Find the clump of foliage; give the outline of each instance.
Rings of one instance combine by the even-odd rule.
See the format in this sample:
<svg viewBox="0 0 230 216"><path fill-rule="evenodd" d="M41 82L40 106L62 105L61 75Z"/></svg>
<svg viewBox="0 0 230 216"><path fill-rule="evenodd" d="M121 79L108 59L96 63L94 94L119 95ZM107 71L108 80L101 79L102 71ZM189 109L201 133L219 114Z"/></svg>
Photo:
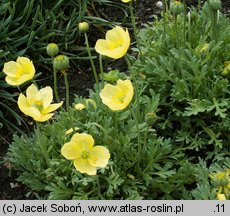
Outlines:
<svg viewBox="0 0 230 216"><path fill-rule="evenodd" d="M229 200L230 167L229 152L229 130L230 126L229 111L230 106L229 95L229 71L226 65L230 59L229 48L230 43L229 38L230 29L228 20L224 15L219 14L217 23L213 26L209 16L212 12L207 3L201 11L192 10L189 14L181 14L173 16L169 13L164 14L164 20L157 20L140 31L137 40L139 48L133 51L142 50L138 58L127 57L127 63L130 58L132 64L130 68L131 76L135 85L135 98L126 110L112 111L102 103L100 96L101 82L94 90L90 91L89 97L95 103L87 103L87 99L77 96L74 103L85 105L77 108L70 106L66 110L62 109L53 121L42 125L29 136L14 136L14 140L9 148L8 157L14 168L19 174L19 181L29 186L40 198L47 199L217 199L219 194L223 194ZM64 143L68 142L74 133L87 133L92 135L97 145L102 145L109 149L111 156L108 165L104 168L98 170L97 175L91 176L79 172L74 168L73 164L62 156L60 151Z"/></svg>

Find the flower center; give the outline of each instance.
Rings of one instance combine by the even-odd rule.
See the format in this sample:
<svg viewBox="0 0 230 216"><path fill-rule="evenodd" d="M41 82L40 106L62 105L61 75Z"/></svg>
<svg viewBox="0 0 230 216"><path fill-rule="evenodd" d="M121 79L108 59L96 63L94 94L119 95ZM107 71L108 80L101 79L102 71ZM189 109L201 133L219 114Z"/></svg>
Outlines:
<svg viewBox="0 0 230 216"><path fill-rule="evenodd" d="M41 100L36 101L34 103L34 107L36 107L40 112L43 108L43 104Z"/></svg>
<svg viewBox="0 0 230 216"><path fill-rule="evenodd" d="M118 100L120 103L124 103L124 98L126 97L119 97Z"/></svg>
<svg viewBox="0 0 230 216"><path fill-rule="evenodd" d="M126 96L126 92L125 92L122 90L118 91L118 93L116 94L116 98L119 103L124 103L125 98Z"/></svg>
<svg viewBox="0 0 230 216"><path fill-rule="evenodd" d="M81 157L82 159L86 159L89 158L90 153L88 153L90 152L86 150L81 153Z"/></svg>

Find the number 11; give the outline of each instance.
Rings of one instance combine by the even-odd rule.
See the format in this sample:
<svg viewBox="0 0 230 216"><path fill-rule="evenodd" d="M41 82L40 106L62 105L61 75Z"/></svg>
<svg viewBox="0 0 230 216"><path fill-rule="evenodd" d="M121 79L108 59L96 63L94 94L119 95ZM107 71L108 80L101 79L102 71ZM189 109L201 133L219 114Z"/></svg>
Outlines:
<svg viewBox="0 0 230 216"><path fill-rule="evenodd" d="M224 204L221 205L219 204L216 205L217 211L218 212L224 212Z"/></svg>

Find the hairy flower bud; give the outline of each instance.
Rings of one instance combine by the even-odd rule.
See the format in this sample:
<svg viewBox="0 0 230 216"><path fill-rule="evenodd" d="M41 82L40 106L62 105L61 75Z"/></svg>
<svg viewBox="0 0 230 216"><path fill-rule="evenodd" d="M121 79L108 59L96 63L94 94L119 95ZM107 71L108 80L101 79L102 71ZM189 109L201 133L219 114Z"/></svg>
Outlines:
<svg viewBox="0 0 230 216"><path fill-rule="evenodd" d="M55 57L53 63L54 69L56 70L60 70L61 72L65 72L67 69L69 65L69 60L67 56L63 55L59 55Z"/></svg>
<svg viewBox="0 0 230 216"><path fill-rule="evenodd" d="M53 58L54 57L58 54L59 50L58 45L54 43L49 43L46 48L47 52L47 54Z"/></svg>
<svg viewBox="0 0 230 216"><path fill-rule="evenodd" d="M145 117L145 122L149 125L153 125L156 121L157 120L157 116L155 112L150 112L146 114Z"/></svg>
<svg viewBox="0 0 230 216"><path fill-rule="evenodd" d="M219 0L209 0L209 4L211 9L217 11L215 10L220 10L221 8L221 1Z"/></svg>
<svg viewBox="0 0 230 216"><path fill-rule="evenodd" d="M172 15L176 16L184 12L184 6L182 2L178 1L173 1L170 5L170 11Z"/></svg>

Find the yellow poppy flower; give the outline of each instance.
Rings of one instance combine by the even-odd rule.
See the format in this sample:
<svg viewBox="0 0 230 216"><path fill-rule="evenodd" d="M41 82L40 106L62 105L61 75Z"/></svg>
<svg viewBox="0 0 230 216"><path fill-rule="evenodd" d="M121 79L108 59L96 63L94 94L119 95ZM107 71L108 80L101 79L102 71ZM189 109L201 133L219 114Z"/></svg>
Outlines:
<svg viewBox="0 0 230 216"><path fill-rule="evenodd" d="M11 85L15 86L20 85L27 81L32 79L33 78L35 73L35 69L33 63L28 58L24 57L18 57L16 61L10 61L4 64L3 72L7 75L5 79L8 84Z"/></svg>
<svg viewBox="0 0 230 216"><path fill-rule="evenodd" d="M77 133L72 136L70 142L65 143L63 147L61 149L61 153L66 159L70 160L74 160L74 165L76 169L77 170L82 173L85 173L89 175L96 175L97 169L98 168L103 168L107 166L110 156L109 150L106 147L102 146L94 146L94 140L92 136L88 134L84 133Z"/></svg>
<svg viewBox="0 0 230 216"><path fill-rule="evenodd" d="M127 3L133 1L131 0L121 0L122 2Z"/></svg>
<svg viewBox="0 0 230 216"><path fill-rule="evenodd" d="M106 84L104 88L102 90L100 94L100 96L102 100L102 102L106 105L111 109L115 111L124 109L128 106L132 99L134 94L134 90L132 84L130 80L118 80L116 85Z"/></svg>
<svg viewBox="0 0 230 216"><path fill-rule="evenodd" d="M37 87L33 84L27 88L26 92L26 96L21 93L19 96L18 101L18 105L20 110L25 114L31 117L36 121L43 122L51 118L54 114L52 112L62 106L63 102L52 104L51 103L53 99L53 95L52 88L50 87L46 87L39 90L38 91Z"/></svg>
<svg viewBox="0 0 230 216"><path fill-rule="evenodd" d="M129 33L127 29L125 30L122 28L118 26L117 26L111 30L107 31L105 39L101 39L97 40L95 47L95 50L102 55L104 55L111 58L116 59L123 57L126 53L129 48L130 44L130 38Z"/></svg>

